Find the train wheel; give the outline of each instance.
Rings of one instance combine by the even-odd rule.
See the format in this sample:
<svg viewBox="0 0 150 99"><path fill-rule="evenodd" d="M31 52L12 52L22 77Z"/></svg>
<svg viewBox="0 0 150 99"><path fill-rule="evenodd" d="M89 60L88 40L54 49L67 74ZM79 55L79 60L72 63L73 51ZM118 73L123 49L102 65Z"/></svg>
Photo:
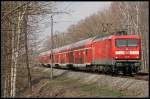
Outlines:
<svg viewBox="0 0 150 99"><path fill-rule="evenodd" d="M110 66L105 66L104 69L105 74L109 74L111 70Z"/></svg>
<svg viewBox="0 0 150 99"><path fill-rule="evenodd" d="M133 73L133 69L134 69L132 65L130 67L129 65L128 72L129 70L129 75L133 77L135 75L131 74Z"/></svg>
<svg viewBox="0 0 150 99"><path fill-rule="evenodd" d="M59 64L55 64L56 69L57 68L60 68Z"/></svg>
<svg viewBox="0 0 150 99"><path fill-rule="evenodd" d="M90 70L90 65L86 65L86 72L89 72Z"/></svg>
<svg viewBox="0 0 150 99"><path fill-rule="evenodd" d="M95 66L94 72L98 73L98 66Z"/></svg>
<svg viewBox="0 0 150 99"><path fill-rule="evenodd" d="M40 65L44 67L46 65L42 64Z"/></svg>
<svg viewBox="0 0 150 99"><path fill-rule="evenodd" d="M113 65L111 66L110 67L110 72L113 77L115 74L115 66Z"/></svg>
<svg viewBox="0 0 150 99"><path fill-rule="evenodd" d="M106 66L104 66L104 73L107 74L108 74L108 67Z"/></svg>
<svg viewBox="0 0 150 99"><path fill-rule="evenodd" d="M94 74L95 70L95 66L93 64L90 68L90 72L93 72Z"/></svg>
<svg viewBox="0 0 150 99"><path fill-rule="evenodd" d="M49 64L46 65L48 66L46 67L51 68L51 65Z"/></svg>

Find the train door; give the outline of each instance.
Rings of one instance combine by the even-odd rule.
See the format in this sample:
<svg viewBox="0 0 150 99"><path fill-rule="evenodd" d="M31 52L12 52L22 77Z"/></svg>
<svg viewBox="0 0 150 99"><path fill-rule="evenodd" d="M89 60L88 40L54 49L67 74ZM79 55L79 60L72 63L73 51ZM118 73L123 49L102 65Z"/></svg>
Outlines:
<svg viewBox="0 0 150 99"><path fill-rule="evenodd" d="M58 55L58 63L60 63L60 52Z"/></svg>
<svg viewBox="0 0 150 99"><path fill-rule="evenodd" d="M88 61L88 49L85 49L84 54L84 63L87 63Z"/></svg>
<svg viewBox="0 0 150 99"><path fill-rule="evenodd" d="M92 61L92 49L90 47L89 49L85 49L85 53L84 57L85 55L84 59L84 63L91 63Z"/></svg>
<svg viewBox="0 0 150 99"><path fill-rule="evenodd" d="M84 57L84 53L83 55L84 50L80 50L79 54L80 52L79 56L80 54L79 60L79 64L83 64L84 59L83 61Z"/></svg>
<svg viewBox="0 0 150 99"><path fill-rule="evenodd" d="M74 59L73 52L74 51L70 52L69 57L69 63L74 63Z"/></svg>
<svg viewBox="0 0 150 99"><path fill-rule="evenodd" d="M66 63L69 63L68 59L69 57L69 53L67 51L66 56Z"/></svg>

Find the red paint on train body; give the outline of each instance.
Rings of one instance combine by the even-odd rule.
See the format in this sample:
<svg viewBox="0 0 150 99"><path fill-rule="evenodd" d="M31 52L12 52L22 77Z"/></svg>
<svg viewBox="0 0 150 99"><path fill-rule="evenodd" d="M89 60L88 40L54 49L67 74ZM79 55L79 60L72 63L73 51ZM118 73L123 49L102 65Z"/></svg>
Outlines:
<svg viewBox="0 0 150 99"><path fill-rule="evenodd" d="M79 43L78 42L65 47L54 49L54 63L55 63L62 64L60 63L69 64L92 64L92 62L98 64L108 64L112 62L112 60L130 60L134 59L136 60L141 58L141 40L139 36L132 35L129 35L125 36L112 36L101 38L97 38L86 40L82 45L76 46L76 44L81 44ZM50 63L50 51L47 51L40 55L39 58L40 62L47 63L51 64ZM137 44L132 46L133 45L127 46L125 45L117 46L117 40L136 40ZM124 44L124 41L123 42Z"/></svg>
<svg viewBox="0 0 150 99"><path fill-rule="evenodd" d="M84 40L68 45L63 47L54 49L54 64L58 64L59 65L63 64L68 65L68 64L77 65L77 64L82 65L107 65L105 66L111 65L120 66L117 64L123 64L123 65L127 63L133 65L137 63L139 63L140 65L141 59L141 37L136 35L113 35L105 37L100 37L98 36ZM46 52L44 53L46 54L41 54L39 57L41 63L47 64L51 64L50 57L50 51Z"/></svg>

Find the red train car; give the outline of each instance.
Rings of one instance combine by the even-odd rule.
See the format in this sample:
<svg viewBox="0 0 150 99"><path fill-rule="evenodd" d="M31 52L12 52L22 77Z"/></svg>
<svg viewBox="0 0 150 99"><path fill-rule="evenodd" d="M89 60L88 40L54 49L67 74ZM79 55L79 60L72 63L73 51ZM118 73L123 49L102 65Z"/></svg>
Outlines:
<svg viewBox="0 0 150 99"><path fill-rule="evenodd" d="M55 66L62 66L78 68L83 68L87 70L101 71L115 73L123 72L125 74L129 74L136 73L140 70L141 60L141 40L140 36L134 35L113 35L109 36L103 37L98 36L84 40L65 46L60 48L54 49L54 62ZM39 56L44 60L41 62L48 64L51 64L50 57L48 57L47 56L50 56L50 51L45 57L47 57L45 60L41 57L44 57L43 55Z"/></svg>
<svg viewBox="0 0 150 99"><path fill-rule="evenodd" d="M51 63L50 57L50 53L52 52L49 51L44 52L40 53L40 54L38 58L38 59L41 64L46 66L47 65Z"/></svg>

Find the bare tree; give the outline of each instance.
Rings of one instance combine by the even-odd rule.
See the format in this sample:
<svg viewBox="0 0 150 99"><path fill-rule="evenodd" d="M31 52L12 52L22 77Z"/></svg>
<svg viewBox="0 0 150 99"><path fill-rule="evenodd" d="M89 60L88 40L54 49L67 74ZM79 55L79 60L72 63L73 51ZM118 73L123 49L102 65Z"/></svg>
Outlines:
<svg viewBox="0 0 150 99"><path fill-rule="evenodd" d="M1 80L2 82L2 86L4 86L1 90L3 98L4 97L16 97L19 92L28 85L28 82L30 82L29 84L31 87L31 76L30 69L33 65L34 62L32 58L36 56L33 52L36 50L34 49L37 44L37 40L36 39L38 35L37 32L39 32L37 28L38 26L39 19L40 17L42 21L42 15L50 14L52 10L53 4L53 2L32 2L22 1L24 2L18 1L3 1L2 3L1 1L2 7L1 23L2 27L1 31L2 33L2 50L3 56L2 54L1 59L3 59L2 66L2 75L1 75L3 79Z"/></svg>

